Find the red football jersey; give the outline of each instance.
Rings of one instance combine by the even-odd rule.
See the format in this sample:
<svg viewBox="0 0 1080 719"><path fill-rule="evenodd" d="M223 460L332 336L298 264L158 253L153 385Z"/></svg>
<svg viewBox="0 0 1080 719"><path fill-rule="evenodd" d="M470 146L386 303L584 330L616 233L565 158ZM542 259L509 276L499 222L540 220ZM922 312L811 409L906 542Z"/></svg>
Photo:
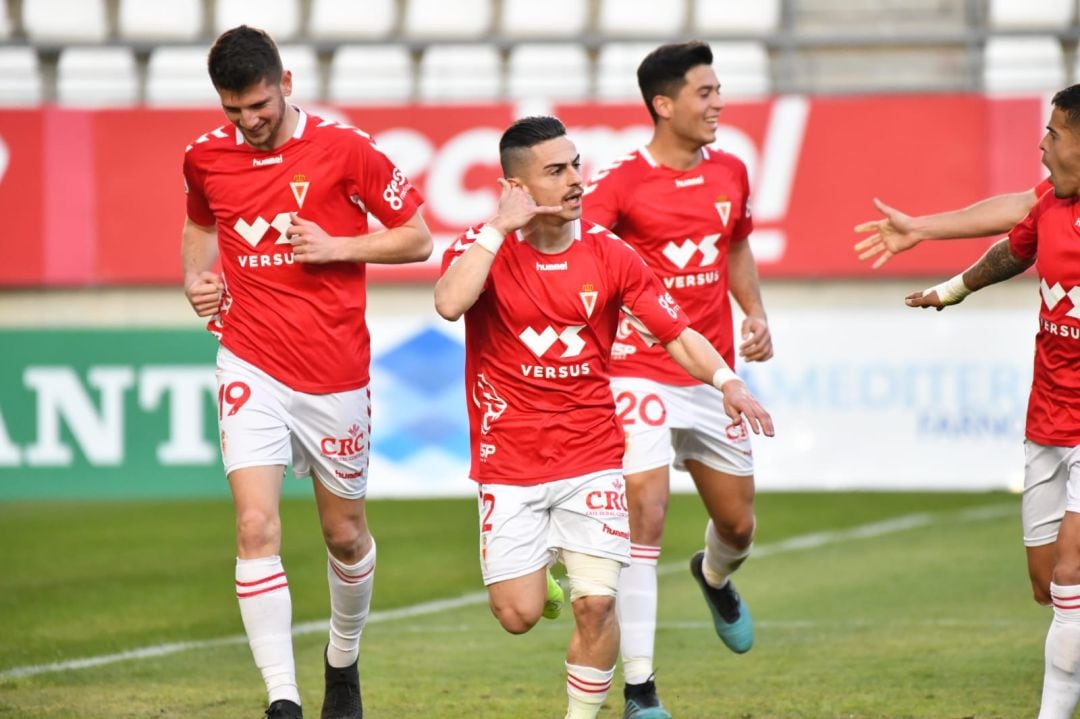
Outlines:
<svg viewBox="0 0 1080 719"><path fill-rule="evenodd" d="M531 247L517 232L507 236L492 265L484 290L466 314L466 394L469 411L473 480L486 483L537 484L621 467L625 436L616 416L609 375L611 351L623 308L640 322L662 344L677 338L690 321L640 258L628 245L592 223L574 222L574 242L560 254L544 254ZM474 242L476 230L470 230L447 249L443 259L443 271Z"/></svg>
<svg viewBox="0 0 1080 719"><path fill-rule="evenodd" d="M1080 203L1077 198L1057 199L1052 192L1044 193L1031 212L1009 235L1010 248L1016 256L1025 259L1036 257L1035 267L1040 278L1041 303L1039 328L1036 338L1033 378L1027 413L1026 436L1032 441L1046 445L1073 447L1080 444Z"/></svg>
<svg viewBox="0 0 1080 719"><path fill-rule="evenodd" d="M361 130L301 112L295 132L285 144L269 153L250 147L236 128L227 124L200 137L187 148L184 164L188 217L200 226L217 226L220 257L227 288L218 313L208 326L229 350L295 390L310 393L331 393L359 388L369 382L369 335L365 320L365 265L361 263L296 264L285 232L290 223L290 211L316 223L331 236L354 236L367 234L369 211L387 227L397 227L412 217L423 200L406 178Z"/></svg>
<svg viewBox="0 0 1080 719"><path fill-rule="evenodd" d="M584 217L615 232L637 251L689 316L693 326L718 349L731 368L735 366L734 342L727 259L730 243L745 241L752 230L747 172L743 162L731 154L709 148L702 149L702 162L689 171L678 171L657 163L643 147L600 171L585 191ZM612 370L614 376L641 377L668 384L691 385L696 382L659 347L649 347L624 328L616 345Z"/></svg>

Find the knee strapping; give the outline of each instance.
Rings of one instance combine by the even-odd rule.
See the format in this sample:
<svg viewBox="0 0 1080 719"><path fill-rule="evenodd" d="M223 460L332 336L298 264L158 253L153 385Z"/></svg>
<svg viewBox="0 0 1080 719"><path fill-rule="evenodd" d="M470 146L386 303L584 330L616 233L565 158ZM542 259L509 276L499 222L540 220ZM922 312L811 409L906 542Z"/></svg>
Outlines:
<svg viewBox="0 0 1080 719"><path fill-rule="evenodd" d="M617 561L562 549L561 555L562 561L566 569L570 587L570 596L571 602L586 596L615 596L619 575L622 565Z"/></svg>

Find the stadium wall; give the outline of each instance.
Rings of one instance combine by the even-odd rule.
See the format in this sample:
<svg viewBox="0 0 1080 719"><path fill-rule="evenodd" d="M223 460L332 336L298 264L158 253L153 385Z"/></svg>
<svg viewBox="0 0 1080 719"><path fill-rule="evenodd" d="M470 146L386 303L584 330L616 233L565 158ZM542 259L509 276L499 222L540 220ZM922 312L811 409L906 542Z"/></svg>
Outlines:
<svg viewBox="0 0 1080 719"><path fill-rule="evenodd" d="M754 440L760 489L959 489L1016 488L1023 472L1022 431L1039 297L1038 285L1029 277L984 291L942 314L904 308L902 297L926 281L765 281L763 289L776 349L773 361L738 368L777 420L777 438ZM178 284L174 288L8 293L0 309L0 499L226 495L217 446L214 341L190 312ZM470 495L461 323L443 322L432 310L431 285L375 286L371 292L373 425L370 491L372 497ZM286 493L309 493L306 483L289 479ZM689 479L680 475L674 481L676 491L690 491ZM971 250L978 253L986 242L974 241Z"/></svg>

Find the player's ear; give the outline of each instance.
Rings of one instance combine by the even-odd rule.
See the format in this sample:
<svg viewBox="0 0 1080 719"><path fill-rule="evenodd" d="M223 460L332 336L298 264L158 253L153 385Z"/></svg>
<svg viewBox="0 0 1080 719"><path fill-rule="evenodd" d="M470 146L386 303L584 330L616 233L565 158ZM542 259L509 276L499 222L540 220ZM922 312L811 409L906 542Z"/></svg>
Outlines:
<svg viewBox="0 0 1080 719"><path fill-rule="evenodd" d="M281 87L283 96L288 98L291 94L292 88L292 75L290 70L284 70L281 79Z"/></svg>
<svg viewBox="0 0 1080 719"><path fill-rule="evenodd" d="M662 94L656 94L652 100L652 106L658 117L666 119L670 119L672 115L672 111L673 99Z"/></svg>

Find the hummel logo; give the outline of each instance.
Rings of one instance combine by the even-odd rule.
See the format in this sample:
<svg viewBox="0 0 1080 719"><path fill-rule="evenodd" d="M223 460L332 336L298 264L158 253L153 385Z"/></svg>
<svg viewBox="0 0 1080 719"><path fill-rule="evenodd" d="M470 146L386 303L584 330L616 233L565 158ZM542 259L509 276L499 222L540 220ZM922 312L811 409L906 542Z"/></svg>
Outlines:
<svg viewBox="0 0 1080 719"><path fill-rule="evenodd" d="M543 263L537 262L536 267L537 271L564 271L568 269L568 264L566 260L560 263Z"/></svg>
<svg viewBox="0 0 1080 719"><path fill-rule="evenodd" d="M683 180L679 179L674 180L676 188L682 188L700 185L704 184L704 176L698 176L696 177Z"/></svg>
<svg viewBox="0 0 1080 719"><path fill-rule="evenodd" d="M283 162L283 154L264 159L260 159L256 158L252 160L252 166L255 167L280 164Z"/></svg>

